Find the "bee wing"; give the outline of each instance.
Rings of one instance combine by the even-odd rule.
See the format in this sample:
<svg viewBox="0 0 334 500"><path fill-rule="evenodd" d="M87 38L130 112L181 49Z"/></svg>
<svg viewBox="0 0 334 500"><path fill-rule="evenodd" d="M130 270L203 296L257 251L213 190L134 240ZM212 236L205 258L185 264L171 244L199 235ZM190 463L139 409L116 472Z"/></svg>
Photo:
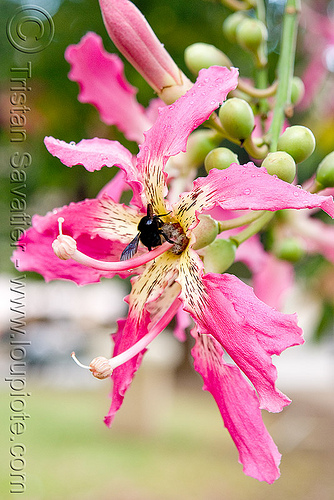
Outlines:
<svg viewBox="0 0 334 500"><path fill-rule="evenodd" d="M120 258L120 261L124 261L129 259L133 257L137 251L139 242L139 238L140 234L139 232L134 239L129 243L123 251Z"/></svg>

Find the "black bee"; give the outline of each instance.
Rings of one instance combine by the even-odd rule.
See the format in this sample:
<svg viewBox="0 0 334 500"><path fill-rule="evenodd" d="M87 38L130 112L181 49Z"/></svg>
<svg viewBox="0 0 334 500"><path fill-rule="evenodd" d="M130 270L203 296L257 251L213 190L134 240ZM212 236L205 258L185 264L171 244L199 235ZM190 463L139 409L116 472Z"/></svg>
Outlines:
<svg viewBox="0 0 334 500"><path fill-rule="evenodd" d="M147 208L147 215L141 219L138 225L138 233L134 239L128 244L121 254L120 261L124 261L133 257L137 251L138 247L139 241L151 251L152 247L158 246L162 244L161 236L170 243L174 243L163 230L163 226L168 225L159 218L169 214L154 215L152 205L148 203Z"/></svg>

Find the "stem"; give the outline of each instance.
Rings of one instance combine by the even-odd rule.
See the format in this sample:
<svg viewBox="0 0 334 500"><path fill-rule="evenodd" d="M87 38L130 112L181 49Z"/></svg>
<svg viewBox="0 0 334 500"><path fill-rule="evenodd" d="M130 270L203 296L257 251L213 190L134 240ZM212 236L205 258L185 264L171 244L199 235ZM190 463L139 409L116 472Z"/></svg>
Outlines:
<svg viewBox="0 0 334 500"><path fill-rule="evenodd" d="M268 152L268 146L265 144L258 146L250 135L243 143L242 145L247 152L250 156L256 159L263 159L267 156Z"/></svg>
<svg viewBox="0 0 334 500"><path fill-rule="evenodd" d="M269 131L269 135L271 143L270 149L272 152L277 150L277 143L284 122L285 110L291 103L291 83L294 71L294 65L296 45L296 40L298 24L298 16L300 9L300 0L287 0L284 14L282 34L281 45L281 50L278 65L278 86L272 122Z"/></svg>
<svg viewBox="0 0 334 500"><path fill-rule="evenodd" d="M230 238L234 242L239 246L240 244L259 232L274 216L276 212L264 211L258 219L252 223L245 229L236 235Z"/></svg>
<svg viewBox="0 0 334 500"><path fill-rule="evenodd" d="M277 82L275 81L271 86L267 87L266 88L264 83L260 84L258 81L259 87L260 88L256 88L246 82L240 78L239 79L237 89L247 94L252 97L259 98L265 98L270 97L276 94L277 88Z"/></svg>
<svg viewBox="0 0 334 500"><path fill-rule="evenodd" d="M255 6L254 5L254 4L256 0L254 2L250 1L236 0L220 0L222 4L234 11L248 10Z"/></svg>
<svg viewBox="0 0 334 500"><path fill-rule="evenodd" d="M223 232L223 231L232 229L240 227L253 222L260 218L260 217L266 213L267 212L263 210L261 211L253 211L236 218L224 221L219 221L218 223L219 233Z"/></svg>

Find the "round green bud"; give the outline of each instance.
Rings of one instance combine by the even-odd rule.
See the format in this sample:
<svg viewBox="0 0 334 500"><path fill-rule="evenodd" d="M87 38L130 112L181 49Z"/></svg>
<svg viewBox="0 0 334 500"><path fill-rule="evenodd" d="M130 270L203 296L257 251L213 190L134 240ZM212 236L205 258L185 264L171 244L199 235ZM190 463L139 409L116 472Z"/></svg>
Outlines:
<svg viewBox="0 0 334 500"><path fill-rule="evenodd" d="M295 105L299 103L303 97L305 93L305 87L303 82L301 78L295 76L292 80L291 87L291 104Z"/></svg>
<svg viewBox="0 0 334 500"><path fill-rule="evenodd" d="M224 147L220 147L214 149L209 152L204 161L204 165L208 174L212 168L216 168L222 170L227 168L233 163L239 164L238 158L236 154L229 149Z"/></svg>
<svg viewBox="0 0 334 500"><path fill-rule="evenodd" d="M285 239L281 241L278 248L276 252L277 255L280 259L289 261L290 262L296 262L302 258L304 254L304 250L297 238L290 237Z"/></svg>
<svg viewBox="0 0 334 500"><path fill-rule="evenodd" d="M262 163L262 166L266 168L267 172L271 175L275 175L282 180L290 183L294 180L296 173L296 165L294 160L291 155L290 155L284 151L276 151L278 152L269 153Z"/></svg>
<svg viewBox="0 0 334 500"><path fill-rule="evenodd" d="M208 215L202 214L198 215L199 222L193 231L196 238L196 240L192 247L193 249L197 250L211 244L216 238L218 233L218 223Z"/></svg>
<svg viewBox="0 0 334 500"><path fill-rule="evenodd" d="M205 158L208 153L220 143L221 139L214 131L210 130L204 130L200 129L192 133L189 138L188 141L186 153L180 157L181 166L178 168L183 169L196 168L203 164ZM174 162L178 163L178 159L174 159Z"/></svg>
<svg viewBox="0 0 334 500"><path fill-rule="evenodd" d="M227 17L223 23L223 32L228 41L232 43L236 43L236 30L238 26L245 18L245 14L241 12L237 12L233 14L232 14Z"/></svg>
<svg viewBox="0 0 334 500"><path fill-rule="evenodd" d="M205 272L224 273L233 263L235 258L236 248L236 244L230 240L222 239L218 238L206 248L203 259Z"/></svg>
<svg viewBox="0 0 334 500"><path fill-rule="evenodd" d="M281 136L279 137L277 145L277 149L289 153L294 159L296 163L300 163L309 157L313 152L315 148L315 138L311 130L306 127L298 125L296 125L287 128Z"/></svg>
<svg viewBox="0 0 334 500"><path fill-rule="evenodd" d="M252 52L256 52L263 43L267 40L268 36L267 29L264 23L256 19L249 18L245 18L236 28L236 40L239 45L246 50Z"/></svg>
<svg viewBox="0 0 334 500"><path fill-rule="evenodd" d="M255 125L253 112L251 107L245 100L237 98L229 98L220 108L219 113L219 117L223 127L227 133L229 135L233 138L243 141L251 135Z"/></svg>
<svg viewBox="0 0 334 500"><path fill-rule="evenodd" d="M334 150L324 158L319 165L317 170L316 177L317 182L321 184L324 187L334 187Z"/></svg>
<svg viewBox="0 0 334 500"><path fill-rule="evenodd" d="M224 66L230 68L232 64L229 58L220 50L213 45L208 44L204 43L194 43L186 48L184 55L185 62L187 66L193 74L197 75L201 68L208 68L213 65Z"/></svg>

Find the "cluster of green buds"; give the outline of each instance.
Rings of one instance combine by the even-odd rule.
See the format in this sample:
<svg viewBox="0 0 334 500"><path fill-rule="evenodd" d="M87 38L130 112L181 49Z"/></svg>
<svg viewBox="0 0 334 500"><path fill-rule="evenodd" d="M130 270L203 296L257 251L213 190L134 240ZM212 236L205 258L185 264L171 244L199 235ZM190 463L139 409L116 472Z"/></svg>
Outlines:
<svg viewBox="0 0 334 500"><path fill-rule="evenodd" d="M300 0L286 0L281 33L280 53L275 76L272 82L272 68L269 64L267 19L264 2L253 0L219 0L233 12L222 23L222 32L226 39L253 63L253 73L252 78L243 74L241 69L237 88L232 91L217 113L213 113L205 124L206 128L193 132L189 139L186 152L170 160L169 165L177 180L173 185L170 197L177 196L180 190L203 164L207 173L212 169L225 169L234 164L248 159L265 168L268 173L288 183L298 183L297 167L311 156L315 148L315 138L311 130L303 125L287 126L286 120L293 119L295 107L303 97L305 91L303 81L294 74L294 61L300 4ZM161 99L168 105L193 86L191 81L177 66L155 35L142 15L132 3L126 1L120 10L112 0L99 0L107 29L113 41L123 54L139 71ZM255 213L235 221L233 227L245 227L245 235L235 239L217 237L222 231L233 228L224 224L218 225L206 217L202 217L194 233L196 241L193 247L201 252L206 271L223 272L233 263L236 249L240 243L262 229L274 216L261 213ZM184 56L186 66L195 77L202 68L213 66L233 67L233 62L220 48L208 43L195 43L186 48ZM313 184L308 190L315 192L334 185L334 153L330 153L320 164ZM287 260L298 260L303 252L296 251L296 242L292 238L272 247L277 256ZM129 30L124 37L123 29Z"/></svg>
<svg viewBox="0 0 334 500"><path fill-rule="evenodd" d="M286 126L286 120L293 118L294 108L303 98L305 90L303 82L299 77L294 75L294 59L299 10L299 0L288 0L285 9L280 50L280 56L276 71L276 79L270 83L269 76L267 49L268 34L265 13L259 3L234 0L221 1L235 11L224 20L222 27L223 34L230 43L251 55L255 72L252 84L249 79L244 78L241 72L237 89L231 93L216 115L211 116L207 124L216 131L215 141L220 137L220 144L209 151L205 150L204 166L207 172L214 168L225 169L234 163L239 163L237 152L243 148L251 160L255 161L269 173L288 183L298 183L297 167L311 156L315 149L316 143L314 135L308 127L301 125ZM233 263L238 240L217 238L216 227L209 231L211 237L203 243L201 238L197 248L203 247L203 260L206 271L223 272ZM203 68L207 68L213 65L232 67L233 63L221 49L213 45L204 43L195 43L185 49L185 62L189 70L195 75ZM315 182L309 189L314 192L334 185L334 151L324 158L317 170ZM273 250L277 257L294 262L300 259L304 254L304 250L295 238L284 238ZM264 216L263 220L266 224L270 218Z"/></svg>

